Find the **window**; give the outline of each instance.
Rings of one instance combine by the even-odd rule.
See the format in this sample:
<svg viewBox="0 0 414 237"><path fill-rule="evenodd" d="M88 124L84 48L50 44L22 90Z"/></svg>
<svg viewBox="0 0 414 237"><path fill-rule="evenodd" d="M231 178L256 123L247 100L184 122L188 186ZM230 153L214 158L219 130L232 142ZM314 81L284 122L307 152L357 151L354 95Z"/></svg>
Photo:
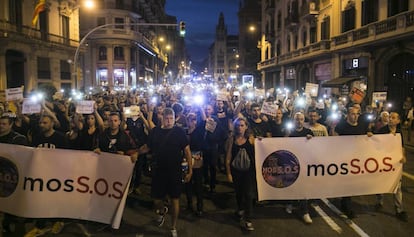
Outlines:
<svg viewBox="0 0 414 237"><path fill-rule="evenodd" d="M302 41L304 48L307 44L307 31L305 28L302 33Z"/></svg>
<svg viewBox="0 0 414 237"><path fill-rule="evenodd" d="M60 74L61 80L70 80L71 78L70 64L66 61L64 60L60 60Z"/></svg>
<svg viewBox="0 0 414 237"><path fill-rule="evenodd" d="M281 25L282 19L281 12L278 12L277 19L277 30L280 30L281 29Z"/></svg>
<svg viewBox="0 0 414 237"><path fill-rule="evenodd" d="M114 70L114 86L124 87L125 85L125 69L121 68L119 68Z"/></svg>
<svg viewBox="0 0 414 237"><path fill-rule="evenodd" d="M65 16L62 16L62 35L63 39L66 44L69 44L69 37L70 39L69 32L69 28L70 30L69 23L69 17Z"/></svg>
<svg viewBox="0 0 414 237"><path fill-rule="evenodd" d="M98 82L100 86L107 86L108 84L108 72L107 68L99 68L98 71Z"/></svg>
<svg viewBox="0 0 414 237"><path fill-rule="evenodd" d="M98 26L105 25L106 24L106 20L105 17L98 17L97 20L97 24Z"/></svg>
<svg viewBox="0 0 414 237"><path fill-rule="evenodd" d="M124 9L124 1L122 0L116 0L115 4L115 8L118 9Z"/></svg>
<svg viewBox="0 0 414 237"><path fill-rule="evenodd" d="M41 79L51 79L50 63L50 59L45 57L38 57L37 60L37 70L38 78Z"/></svg>
<svg viewBox="0 0 414 237"><path fill-rule="evenodd" d="M118 46L114 48L114 60L124 60L124 51L123 47Z"/></svg>
<svg viewBox="0 0 414 237"><path fill-rule="evenodd" d="M342 32L345 32L351 30L355 28L355 6L353 5L351 5L345 9L342 13Z"/></svg>
<svg viewBox="0 0 414 237"><path fill-rule="evenodd" d="M291 50L291 41L290 36L287 36L287 52L290 52Z"/></svg>
<svg viewBox="0 0 414 237"><path fill-rule="evenodd" d="M321 40L326 40L330 38L330 18L329 16L324 18L321 24Z"/></svg>
<svg viewBox="0 0 414 237"><path fill-rule="evenodd" d="M38 22L40 30L41 35L41 39L45 41L48 41L49 39L49 30L48 11L43 11L39 13L39 22Z"/></svg>
<svg viewBox="0 0 414 237"><path fill-rule="evenodd" d="M124 18L115 18L115 23L118 24L124 24ZM124 25L116 25L115 28L120 29L124 29Z"/></svg>
<svg viewBox="0 0 414 237"><path fill-rule="evenodd" d="M278 41L276 47L276 56L280 56L281 52L280 41Z"/></svg>
<svg viewBox="0 0 414 237"><path fill-rule="evenodd" d="M296 33L293 37L293 50L296 50L298 47L298 36Z"/></svg>
<svg viewBox="0 0 414 237"><path fill-rule="evenodd" d="M310 44L315 43L317 40L317 30L316 26L311 26L310 29Z"/></svg>
<svg viewBox="0 0 414 237"><path fill-rule="evenodd" d="M107 48L103 46L99 47L99 60L107 60Z"/></svg>
<svg viewBox="0 0 414 237"><path fill-rule="evenodd" d="M130 50L130 60L131 62L135 62L136 60L137 48L133 47L131 47Z"/></svg>
<svg viewBox="0 0 414 237"><path fill-rule="evenodd" d="M388 17L396 15L399 13L406 11L408 11L408 1L410 0L388 0Z"/></svg>
<svg viewBox="0 0 414 237"><path fill-rule="evenodd" d="M364 25L374 22L378 20L378 10L379 12L378 4L378 0L366 0L362 2L362 15L361 24Z"/></svg>
<svg viewBox="0 0 414 237"><path fill-rule="evenodd" d="M9 0L9 20L11 24L14 24L18 26L22 26L22 0Z"/></svg>

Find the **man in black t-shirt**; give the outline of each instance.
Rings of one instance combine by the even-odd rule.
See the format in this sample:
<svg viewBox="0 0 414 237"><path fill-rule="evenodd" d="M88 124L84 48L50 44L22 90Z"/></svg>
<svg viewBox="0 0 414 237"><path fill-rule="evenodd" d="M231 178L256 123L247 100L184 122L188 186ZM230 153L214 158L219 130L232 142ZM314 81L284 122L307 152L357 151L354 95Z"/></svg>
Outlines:
<svg viewBox="0 0 414 237"><path fill-rule="evenodd" d="M13 124L13 118L8 113L7 115L3 114L0 118L0 143L14 144L21 145L28 145L28 142L26 137L12 130Z"/></svg>
<svg viewBox="0 0 414 237"><path fill-rule="evenodd" d="M59 148L64 149L69 148L69 143L67 137L61 132L55 130L54 127L54 121L52 116L48 115L44 115L40 118L39 123L39 133L37 134L33 134L32 145L34 147L50 148L52 149Z"/></svg>
<svg viewBox="0 0 414 237"><path fill-rule="evenodd" d="M132 142L130 137L125 131L120 128L121 121L120 114L116 112L112 112L108 118L108 126L103 133L99 135L98 140L98 147L94 148L94 152L99 153L102 151L112 153L124 155L131 155L131 161L134 162L137 160L138 153L135 146Z"/></svg>
<svg viewBox="0 0 414 237"><path fill-rule="evenodd" d="M294 121L295 125L292 131L290 131L289 136L290 137L307 137L305 138L310 139L314 136L313 131L309 129L304 127L305 117L303 113L299 112L297 112L294 116ZM311 224L312 220L309 213L308 200L304 199L299 201L300 207L301 217L302 215L303 221L307 224ZM291 204L288 204L286 208L287 213L291 213L291 208L292 210Z"/></svg>
<svg viewBox="0 0 414 237"><path fill-rule="evenodd" d="M59 148L64 149L69 148L69 143L67 137L61 132L54 130L55 121L53 116L48 114L43 114L39 120L39 131L37 134L33 134L32 145L34 147L54 149ZM50 229L46 227L46 219L38 219L35 223L35 227L24 236L39 236L47 233ZM65 224L62 220L51 219L55 222L54 223L51 229L51 232L55 234L60 233Z"/></svg>
<svg viewBox="0 0 414 237"><path fill-rule="evenodd" d="M367 134L368 130L368 129L365 124L361 123L357 123L360 115L360 109L357 107L350 107L348 111L347 116L345 121L339 123L335 128L335 135L363 135ZM352 202L351 197L343 197L341 200L341 208L343 212L347 215L349 219L351 219L355 218L355 214L352 208Z"/></svg>
<svg viewBox="0 0 414 237"><path fill-rule="evenodd" d="M154 199L154 203L158 217L157 221L158 226L163 226L165 214L169 211L167 207L163 205L163 201L167 196L171 199L172 205L172 225L171 234L176 237L177 233L176 227L179 211L179 199L182 187L182 178L186 182L190 181L192 174L192 157L188 140L184 131L184 130L174 125L175 123L175 116L174 111L170 108L165 108L163 112L162 126L155 127L151 132L149 138L148 146L151 151L156 164L153 168L152 184L151 195ZM183 153L188 165L188 171L184 177L181 168L181 164L183 160Z"/></svg>
<svg viewBox="0 0 414 237"><path fill-rule="evenodd" d="M261 108L259 104L253 103L250 108L251 110L251 115L248 119L248 121L252 131L254 137L270 137L272 136L271 131L270 124L262 118L266 117L261 114Z"/></svg>

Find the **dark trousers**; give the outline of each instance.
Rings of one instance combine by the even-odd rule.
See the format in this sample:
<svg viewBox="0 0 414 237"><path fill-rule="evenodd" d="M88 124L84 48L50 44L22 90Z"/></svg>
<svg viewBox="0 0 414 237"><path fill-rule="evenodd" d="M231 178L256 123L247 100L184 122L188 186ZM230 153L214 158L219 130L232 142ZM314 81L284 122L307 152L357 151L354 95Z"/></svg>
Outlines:
<svg viewBox="0 0 414 237"><path fill-rule="evenodd" d="M133 189L138 188L141 182L143 171L146 169L147 165L147 158L146 154L140 154L137 161L135 164L133 174L132 183L132 187Z"/></svg>
<svg viewBox="0 0 414 237"><path fill-rule="evenodd" d="M193 168L193 174L191 179L190 182L186 183L185 185L185 189L187 201L188 206L192 208L193 200L193 192L194 190L196 196L197 202L197 211L203 211L203 190L202 181L203 177L202 168Z"/></svg>
<svg viewBox="0 0 414 237"><path fill-rule="evenodd" d="M244 211L244 216L242 217L248 220L252 217L251 216L253 207L254 186L254 175L252 171L243 171L231 170L236 197L238 211Z"/></svg>
<svg viewBox="0 0 414 237"><path fill-rule="evenodd" d="M218 158L218 147L216 144L215 146L211 146L211 148L203 151L203 168L202 166L205 181L206 183L209 179L210 189L212 191L215 189L217 180L216 179L217 167L216 169ZM210 180L209 177L209 173L210 175Z"/></svg>

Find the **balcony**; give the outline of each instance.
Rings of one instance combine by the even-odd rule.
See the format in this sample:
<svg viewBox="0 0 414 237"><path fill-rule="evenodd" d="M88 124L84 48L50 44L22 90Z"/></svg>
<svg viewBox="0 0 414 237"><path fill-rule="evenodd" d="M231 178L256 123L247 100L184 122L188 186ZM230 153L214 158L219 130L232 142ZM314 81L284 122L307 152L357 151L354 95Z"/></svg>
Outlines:
<svg viewBox="0 0 414 237"><path fill-rule="evenodd" d="M258 63L257 65L257 69L260 70L267 69L265 68L273 67L277 65L277 57L273 57L271 58L266 60Z"/></svg>
<svg viewBox="0 0 414 237"><path fill-rule="evenodd" d="M18 26L7 21L0 20L0 38L8 38L14 41L18 41L28 43L32 43L35 41L40 44L44 43L48 43L52 46L62 47L63 46L74 47L78 47L79 41L70 39L57 35L39 31L38 29L27 26L21 25L23 26Z"/></svg>
<svg viewBox="0 0 414 237"><path fill-rule="evenodd" d="M283 65L293 63L297 61L302 61L305 59L314 57L329 53L330 53L331 41L329 40L324 40L319 42L318 42L296 50L283 54L278 57L274 57L272 58L258 63L257 70L262 70L280 65Z"/></svg>
<svg viewBox="0 0 414 237"><path fill-rule="evenodd" d="M386 41L394 39L399 37L403 37L407 35L414 35L414 11L410 11L394 16L382 21L375 22L357 29L349 31L337 36L332 37L332 49L340 49L360 45L366 44L374 42L378 43L378 40L382 40Z"/></svg>

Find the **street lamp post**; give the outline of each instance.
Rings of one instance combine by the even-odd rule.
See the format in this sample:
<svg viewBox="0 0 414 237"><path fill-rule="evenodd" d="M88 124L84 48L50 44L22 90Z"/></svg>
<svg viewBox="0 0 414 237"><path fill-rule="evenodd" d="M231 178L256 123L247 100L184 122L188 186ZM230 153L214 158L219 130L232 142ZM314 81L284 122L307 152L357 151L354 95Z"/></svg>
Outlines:
<svg viewBox="0 0 414 237"><path fill-rule="evenodd" d="M73 62L73 66L74 72L73 71L75 89L78 89L77 67L77 59L79 55L79 52L80 48L88 37L93 33L98 30L104 28L112 26L177 26L177 24L169 23L109 23L107 24L101 25L96 27L92 29L83 37L79 43L78 47L76 49Z"/></svg>

